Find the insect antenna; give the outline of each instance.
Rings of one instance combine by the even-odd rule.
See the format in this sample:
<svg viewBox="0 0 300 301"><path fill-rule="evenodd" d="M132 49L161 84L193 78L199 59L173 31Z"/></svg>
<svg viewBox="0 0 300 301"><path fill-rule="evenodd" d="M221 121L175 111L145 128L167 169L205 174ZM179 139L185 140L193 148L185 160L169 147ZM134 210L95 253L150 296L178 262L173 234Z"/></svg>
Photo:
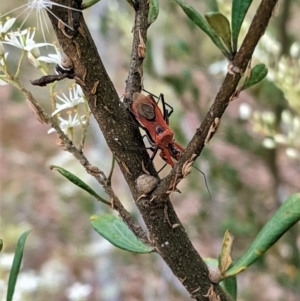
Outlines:
<svg viewBox="0 0 300 301"><path fill-rule="evenodd" d="M159 174L168 164L166 163L159 169L160 170L156 172Z"/></svg>
<svg viewBox="0 0 300 301"><path fill-rule="evenodd" d="M106 107L103 108L107 111L107 113L122 121L127 124L131 125L135 127L139 127L144 128L139 124L135 121L136 120L132 121L132 122L125 119L119 116L118 116L112 112ZM131 113L130 111L130 115L131 117ZM128 111L127 109L124 110Z"/></svg>
<svg viewBox="0 0 300 301"><path fill-rule="evenodd" d="M205 185L209 194L210 200L211 201L212 201L212 197L208 186L207 179L205 173L200 170L200 169L193 165L193 167L197 170L203 175L205 183Z"/></svg>

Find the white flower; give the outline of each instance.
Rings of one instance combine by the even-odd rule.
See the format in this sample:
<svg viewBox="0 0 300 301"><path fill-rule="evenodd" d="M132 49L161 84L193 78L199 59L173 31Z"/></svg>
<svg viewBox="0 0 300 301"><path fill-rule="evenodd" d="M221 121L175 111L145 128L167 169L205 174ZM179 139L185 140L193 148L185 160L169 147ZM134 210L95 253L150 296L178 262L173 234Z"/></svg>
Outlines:
<svg viewBox="0 0 300 301"><path fill-rule="evenodd" d="M0 61L0 65L4 66L4 60L6 60L8 55L8 52L7 52L3 55L5 56L1 58Z"/></svg>
<svg viewBox="0 0 300 301"><path fill-rule="evenodd" d="M35 48L37 48L45 46L52 45L53 44L45 43L35 43L34 38L33 40L35 33L35 29L32 30L32 33L30 28L22 31L9 33L5 36L5 41L2 43L7 44L8 44L23 50L30 51Z"/></svg>
<svg viewBox="0 0 300 301"><path fill-rule="evenodd" d="M252 111L252 110L249 104L245 103L241 103L239 109L240 118L243 120L248 120L250 118Z"/></svg>
<svg viewBox="0 0 300 301"><path fill-rule="evenodd" d="M18 276L18 291L21 292L21 295L25 294L23 293L28 293L32 292L33 293L37 290L40 285L40 278L34 270L28 270L26 271L22 271Z"/></svg>
<svg viewBox="0 0 300 301"><path fill-rule="evenodd" d="M208 70L210 74L215 75L221 73L226 74L228 70L227 68L228 64L229 63L225 60L221 60L223 61L218 61L214 63L213 63L209 66Z"/></svg>
<svg viewBox="0 0 300 301"><path fill-rule="evenodd" d="M29 61L34 67L38 69L39 68L41 67L41 64L36 58L33 54L32 52L28 52L27 56Z"/></svg>
<svg viewBox="0 0 300 301"><path fill-rule="evenodd" d="M7 18L7 20L4 24L4 25L2 25L3 23L0 20L0 35L4 33L4 34L11 28L14 23L16 19L17 18Z"/></svg>
<svg viewBox="0 0 300 301"><path fill-rule="evenodd" d="M75 127L76 127L80 125L80 122L76 113L72 119L71 113L69 110L68 114L69 116L67 121L59 116L58 118L60 122L60 125L59 125L62 131L66 134ZM81 123L85 124L86 121L84 120L85 116L81 116L80 119L81 119ZM54 128L51 128L48 132L48 134L52 133L56 131Z"/></svg>
<svg viewBox="0 0 300 301"><path fill-rule="evenodd" d="M275 139L269 138L265 138L263 142L263 146L268 149L274 149L276 145L275 141L273 140Z"/></svg>
<svg viewBox="0 0 300 301"><path fill-rule="evenodd" d="M8 12L1 16L0 17L2 17L12 13L16 11L20 11L20 12L17 17L18 17L24 13L27 12L27 13L20 27L21 29L24 24L28 18L31 13L35 10L37 21L37 27L41 29L44 41L46 42L44 27L43 23L44 21L45 25L48 33L50 31L46 22L46 11L47 11L51 14L57 19L59 20L57 16L53 14L51 10L53 6L57 6L72 10L81 12L81 10L79 9L71 8L67 6L60 4L50 0L26 0L27 3L20 6ZM60 20L65 26L71 29L72 29L69 25L65 23Z"/></svg>
<svg viewBox="0 0 300 301"><path fill-rule="evenodd" d="M14 256L14 254L12 253L7 253L3 252L1 253L0 264L1 270L2 270L6 271L5 270L9 271L11 268L13 262Z"/></svg>
<svg viewBox="0 0 300 301"><path fill-rule="evenodd" d="M291 158L300 160L300 154L296 149L292 148L287 148L286 150L286 154Z"/></svg>
<svg viewBox="0 0 300 301"><path fill-rule="evenodd" d="M41 61L48 63L54 63L60 65L61 65L61 60L62 58L60 49L57 47L56 47L53 45L55 47L56 53L57 54L48 54L48 56L42 56L38 57L38 60Z"/></svg>
<svg viewBox="0 0 300 301"><path fill-rule="evenodd" d="M5 50L3 45L0 41L0 57L4 56L5 54Z"/></svg>
<svg viewBox="0 0 300 301"><path fill-rule="evenodd" d="M88 284L84 284L77 282L72 285L72 286L68 288L66 293L69 300L72 301L84 300L87 296L89 296L92 291L92 286Z"/></svg>
<svg viewBox="0 0 300 301"><path fill-rule="evenodd" d="M83 93L81 87L78 85L74 85L73 87L69 88L69 98L63 93L62 92L63 97L61 97L57 95L56 97L64 103L60 104L57 104L57 108L52 114L52 116L56 115L59 112L65 109L69 109L73 108L77 106L81 103L84 103Z"/></svg>
<svg viewBox="0 0 300 301"><path fill-rule="evenodd" d="M293 57L291 58L297 59L300 55L300 43L295 42L291 45L290 50L290 55Z"/></svg>
<svg viewBox="0 0 300 301"><path fill-rule="evenodd" d="M6 58L7 58L8 54L8 53L7 51L1 59L0 57L0 65L4 66ZM9 84L5 81L0 79L0 86L8 85Z"/></svg>

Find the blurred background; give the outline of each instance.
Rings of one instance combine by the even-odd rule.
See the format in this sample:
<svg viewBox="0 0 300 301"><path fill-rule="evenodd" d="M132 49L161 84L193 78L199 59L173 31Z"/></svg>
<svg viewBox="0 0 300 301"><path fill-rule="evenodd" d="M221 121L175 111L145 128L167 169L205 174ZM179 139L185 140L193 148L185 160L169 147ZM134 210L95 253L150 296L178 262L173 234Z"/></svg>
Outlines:
<svg viewBox="0 0 300 301"><path fill-rule="evenodd" d="M18 237L26 230L32 229L26 243L22 268L18 281L14 300L99 301L118 301L190 300L189 295L157 254L137 255L113 247L92 229L89 218L93 214L114 213L50 169L51 163L60 166L74 173L105 197L103 190L83 169L69 153L64 152L58 147L56 133L48 134L49 126L40 124L32 114L20 92L10 86L0 86L0 135L1 140L0 237L4 242L4 249L0 254L0 300L4 300L8 275ZM300 1L281 0L269 27L254 54L252 64L265 63L270 70L266 80L246 91L230 104L216 133L195 164L206 174L211 200L203 176L196 170L180 184L181 194L172 194L172 202L195 247L203 257L218 258L224 233L228 228L235 237L233 255L236 261L249 246L261 228L291 194L300 190L300 50L299 31ZM179 143L185 147L201 123L223 80L228 63L205 35L191 23L175 3L161 1L159 17L148 31L147 52L144 67L144 88L156 95L164 93L165 99L175 110L169 121ZM298 223L291 229L257 262L238 277L238 301L297 301L300 294L300 239ZM126 1L104 0L84 13L104 64L120 96L124 93L130 59L134 11ZM95 122L91 120L85 151L90 161L108 174L112 156ZM51 110L49 89L31 87L29 81L42 75L26 61L19 78L50 114ZM116 166L113 178L113 188L126 207L141 225L142 222L123 177ZM187 1L203 14L214 10L216 1ZM12 0L1 4L0 15L22 5L25 1ZM241 33L243 37L260 1L253 1ZM218 4L221 12L230 16L231 1L219 0ZM34 11L22 27L37 26L36 17ZM72 81L66 80L57 84L66 94ZM17 58L21 55L16 48L4 48ZM41 31L36 31L35 42L43 42ZM48 43L55 42L53 32L46 34ZM16 20L20 26L26 16L25 12ZM158 170L163 164L158 156L155 163ZM163 178L171 169L167 167L160 174ZM9 16L17 16L24 7ZM16 61L10 61L12 68L16 68Z"/></svg>

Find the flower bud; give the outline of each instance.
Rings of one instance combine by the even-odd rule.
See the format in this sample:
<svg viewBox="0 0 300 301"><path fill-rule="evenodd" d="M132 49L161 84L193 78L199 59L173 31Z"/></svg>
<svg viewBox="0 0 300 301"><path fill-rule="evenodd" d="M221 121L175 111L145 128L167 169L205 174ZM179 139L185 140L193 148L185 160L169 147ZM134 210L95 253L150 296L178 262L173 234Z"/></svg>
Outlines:
<svg viewBox="0 0 300 301"><path fill-rule="evenodd" d="M34 57L35 58L37 58L41 56L41 54L39 50L39 48L34 48L30 51Z"/></svg>
<svg viewBox="0 0 300 301"><path fill-rule="evenodd" d="M32 53L33 52L28 52L28 59L31 64L36 68L38 69L41 65L40 63Z"/></svg>
<svg viewBox="0 0 300 301"><path fill-rule="evenodd" d="M0 57L3 57L5 53L5 50L3 45L0 41Z"/></svg>

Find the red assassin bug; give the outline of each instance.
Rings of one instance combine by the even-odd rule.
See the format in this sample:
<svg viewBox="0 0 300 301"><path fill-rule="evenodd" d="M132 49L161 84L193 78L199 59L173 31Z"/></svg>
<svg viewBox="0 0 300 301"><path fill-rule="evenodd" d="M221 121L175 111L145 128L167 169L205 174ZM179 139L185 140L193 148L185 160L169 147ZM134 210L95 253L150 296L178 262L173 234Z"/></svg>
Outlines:
<svg viewBox="0 0 300 301"><path fill-rule="evenodd" d="M152 160L159 149L161 150L160 155L163 160L173 167L175 165L172 159L179 160L182 154L185 150L182 146L175 142L174 137L174 133L169 126L169 118L173 111L173 108L164 101L163 94L160 94L158 100L161 100L163 105L163 114L155 101L152 94L150 93L146 96L137 92L133 94L133 102L131 112L144 130L146 131L148 140L152 145L151 149L154 151L151 158ZM206 186L211 199L211 195L207 183L205 174L195 166L193 167L203 174ZM166 108L166 105L171 109L170 113Z"/></svg>
<svg viewBox="0 0 300 301"><path fill-rule="evenodd" d="M173 167L174 167L174 163L171 159L179 160L182 154L185 150L182 146L175 142L174 137L174 132L170 129L169 124L169 118L173 110L168 104L164 102L163 94L160 94L159 100L161 99L163 106L163 114L158 106L153 97L152 94L146 96L140 93L136 92L133 96L132 112L136 119L147 133L147 137L150 143L153 147L154 152L151 159L153 159L158 150L161 150L160 155L162 159ZM199 172L203 174L206 186L211 199L211 195L207 183L205 175L201 170L194 166ZM170 112L166 109L166 105L171 108Z"/></svg>
<svg viewBox="0 0 300 301"><path fill-rule="evenodd" d="M154 148L154 153L152 157L156 154L157 150L161 150L160 155L163 160L173 167L174 167L174 163L171 158L173 158L178 161L185 149L174 141L174 132L170 128L168 124L168 118L170 114L165 108L165 105L163 108L163 114L151 94L146 96L140 93L136 92L133 96L132 112L136 119L141 125L146 132L148 139Z"/></svg>

